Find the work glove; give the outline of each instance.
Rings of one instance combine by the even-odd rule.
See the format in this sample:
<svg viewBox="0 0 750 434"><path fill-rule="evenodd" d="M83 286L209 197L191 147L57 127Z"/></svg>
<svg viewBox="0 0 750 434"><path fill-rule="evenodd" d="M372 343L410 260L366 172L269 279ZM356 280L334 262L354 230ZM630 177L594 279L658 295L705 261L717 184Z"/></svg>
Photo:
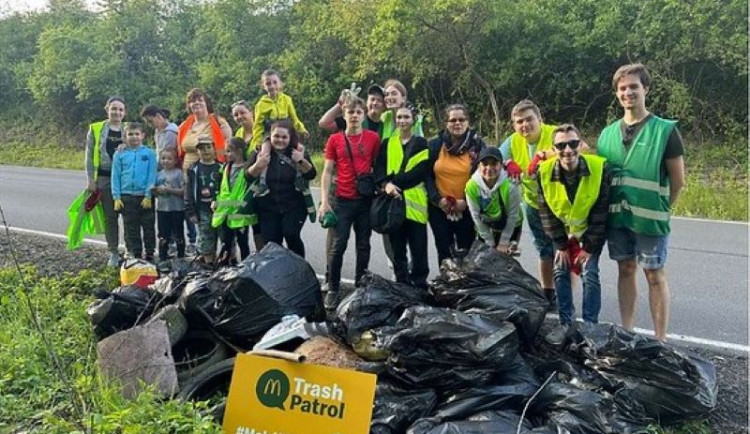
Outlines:
<svg viewBox="0 0 750 434"><path fill-rule="evenodd" d="M571 237L568 241L567 249L569 253L570 263L571 261L570 270L571 272L580 275L582 271L581 266L577 260L581 253L582 249L576 237Z"/></svg>
<svg viewBox="0 0 750 434"><path fill-rule="evenodd" d="M350 99L358 96L361 90L361 87L356 86L356 82L352 82L350 88L342 90L339 99L339 105L343 106L344 103Z"/></svg>
<svg viewBox="0 0 750 434"><path fill-rule="evenodd" d="M544 155L545 154L536 154L532 160L527 170L527 175L531 176L535 175L538 168L538 166L540 162L545 160L546 159Z"/></svg>
<svg viewBox="0 0 750 434"><path fill-rule="evenodd" d="M114 201L114 210L116 211L120 211L124 208L124 204L122 200L118 199L117 199L115 200Z"/></svg>
<svg viewBox="0 0 750 434"><path fill-rule="evenodd" d="M507 160L504 165L504 167L508 174L508 176L515 180L519 180L522 173L521 167L516 163L512 160Z"/></svg>
<svg viewBox="0 0 750 434"><path fill-rule="evenodd" d="M152 207L152 201L150 198L146 197L141 201L141 207L144 209L151 209Z"/></svg>

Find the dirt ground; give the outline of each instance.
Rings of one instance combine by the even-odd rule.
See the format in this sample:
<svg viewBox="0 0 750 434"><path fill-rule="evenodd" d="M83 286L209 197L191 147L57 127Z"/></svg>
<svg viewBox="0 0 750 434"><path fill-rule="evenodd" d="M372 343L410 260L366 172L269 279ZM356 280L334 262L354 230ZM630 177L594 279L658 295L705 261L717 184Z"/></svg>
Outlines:
<svg viewBox="0 0 750 434"><path fill-rule="evenodd" d="M101 267L107 261L106 250L100 247L86 245L77 251L69 252L65 249L65 240L15 233L11 233L14 256L12 255L4 228L0 232L0 268L14 265L13 256L21 263L33 263L43 275L54 276L67 272L75 272L80 269ZM707 419L715 433L750 433L748 426L748 354L740 355L720 354L710 350L692 347L688 349L710 360L716 365L719 385L718 405Z"/></svg>

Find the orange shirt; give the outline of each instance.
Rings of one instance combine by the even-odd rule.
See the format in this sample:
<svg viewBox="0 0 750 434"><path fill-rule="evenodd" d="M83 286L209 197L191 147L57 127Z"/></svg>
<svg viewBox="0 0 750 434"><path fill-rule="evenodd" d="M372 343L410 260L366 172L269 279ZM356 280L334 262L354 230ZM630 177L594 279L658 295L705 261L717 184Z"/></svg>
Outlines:
<svg viewBox="0 0 750 434"><path fill-rule="evenodd" d="M435 178L435 185L441 197L451 196L457 199L464 199L465 195L464 191L466 183L470 178L472 174L471 169L472 158L470 153L466 152L460 155L452 155L446 150L445 146L441 146L439 155L435 162L433 169Z"/></svg>

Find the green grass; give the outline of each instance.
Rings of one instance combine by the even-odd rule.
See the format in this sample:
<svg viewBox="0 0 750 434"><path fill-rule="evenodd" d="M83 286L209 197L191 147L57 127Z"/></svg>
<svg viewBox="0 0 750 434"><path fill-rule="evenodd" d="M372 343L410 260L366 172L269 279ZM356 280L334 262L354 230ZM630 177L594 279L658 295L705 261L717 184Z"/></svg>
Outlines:
<svg viewBox="0 0 750 434"><path fill-rule="evenodd" d="M101 378L96 366L96 345L85 311L86 306L93 300L92 291L96 288L111 288L117 286L117 276L114 270L86 270L59 278L42 278L31 267L24 270L26 286L15 269L0 269L0 349L0 418L0 432L54 433L89 432L114 433L159 432L182 433L220 433L220 427L208 416L204 416L206 405L158 399L152 392L144 391L133 402L123 399L116 385L108 383ZM27 297L31 302L42 326L42 332L32 325ZM53 363L50 350L56 355L60 365ZM51 346L45 346L41 332Z"/></svg>
<svg viewBox="0 0 750 434"><path fill-rule="evenodd" d="M745 151L738 153L730 146L711 144L689 144L686 153L686 185L675 207L675 215L689 217L709 218L723 220L748 221L748 157ZM84 151L71 145L61 145L54 143L42 145L31 145L14 142L0 144L0 164L79 170L83 169ZM321 152L312 152L312 158L318 174L313 184L319 186L325 158Z"/></svg>

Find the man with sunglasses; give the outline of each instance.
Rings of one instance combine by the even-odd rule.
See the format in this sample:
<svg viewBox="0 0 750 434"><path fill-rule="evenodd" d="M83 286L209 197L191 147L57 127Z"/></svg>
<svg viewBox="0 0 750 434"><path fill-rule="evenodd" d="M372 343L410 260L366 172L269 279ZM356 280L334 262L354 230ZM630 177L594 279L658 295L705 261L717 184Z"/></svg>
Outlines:
<svg viewBox="0 0 750 434"><path fill-rule="evenodd" d="M539 164L537 180L538 188L537 202L544 231L553 241L555 248L553 272L561 327L553 331L547 338L552 343L561 343L565 332L573 319L574 309L571 286L571 272L581 275L583 287L582 317L585 322L597 323L601 302L601 287L599 275L599 257L606 238L606 225L608 214L608 196L612 175L603 157L580 154L582 143L580 133L576 127L570 124L563 124L553 130L553 148L557 158L548 159Z"/></svg>
<svg viewBox="0 0 750 434"><path fill-rule="evenodd" d="M618 293L622 325L629 330L635 326L635 305L637 298L636 272L639 265L644 271L649 288L649 300L655 335L658 340L665 341L669 315L669 290L664 267L666 261L671 209L684 185L684 146L675 121L663 119L652 114L646 108L646 97L650 88L651 78L645 67L640 63L621 66L614 74L613 83L618 101L624 109L624 117L603 129L598 141L598 154L606 158L613 171L613 181L610 198L607 239L610 257L618 262Z"/></svg>

